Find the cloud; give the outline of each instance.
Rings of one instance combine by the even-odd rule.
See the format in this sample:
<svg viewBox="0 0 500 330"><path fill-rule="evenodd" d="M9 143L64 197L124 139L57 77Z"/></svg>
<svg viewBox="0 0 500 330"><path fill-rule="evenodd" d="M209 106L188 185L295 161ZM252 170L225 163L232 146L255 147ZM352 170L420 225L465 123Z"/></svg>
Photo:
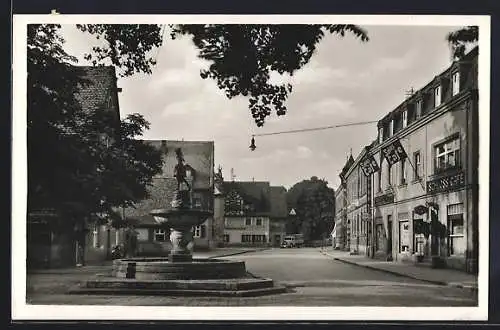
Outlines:
<svg viewBox="0 0 500 330"><path fill-rule="evenodd" d="M307 113L313 113L319 116L340 116L338 115L351 117L356 114L353 106L354 102L351 100L344 100L339 98L333 97L329 97L315 102L308 108Z"/></svg>
<svg viewBox="0 0 500 330"><path fill-rule="evenodd" d="M292 78L292 83L297 84L328 84L334 81L338 81L346 78L349 76L349 72L347 70L340 68L334 68L327 66L320 66L317 62L313 62L309 65L307 65L295 74Z"/></svg>
<svg viewBox="0 0 500 330"><path fill-rule="evenodd" d="M307 147L303 146L298 146L297 149L297 156L295 157L302 158L311 158L311 157L313 153L311 149Z"/></svg>
<svg viewBox="0 0 500 330"><path fill-rule="evenodd" d="M409 50L402 56L397 56L383 57L379 58L373 63L368 71L373 74L374 73L386 73L389 71L397 72L406 70L412 67L414 62L416 58L416 54L413 50Z"/></svg>

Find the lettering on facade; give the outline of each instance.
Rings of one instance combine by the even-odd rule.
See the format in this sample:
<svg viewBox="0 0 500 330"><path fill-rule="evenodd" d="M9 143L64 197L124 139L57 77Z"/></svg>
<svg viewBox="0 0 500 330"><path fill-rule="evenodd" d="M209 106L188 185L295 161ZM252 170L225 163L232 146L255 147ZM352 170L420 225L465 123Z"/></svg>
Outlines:
<svg viewBox="0 0 500 330"><path fill-rule="evenodd" d="M455 174L433 180L427 182L427 192L430 193L441 192L453 190L465 186L465 176L463 172Z"/></svg>
<svg viewBox="0 0 500 330"><path fill-rule="evenodd" d="M399 140L395 140L394 142L381 149L382 154L387 161L391 166L397 163L402 160L407 158L407 155Z"/></svg>
<svg viewBox="0 0 500 330"><path fill-rule="evenodd" d="M393 203L394 201L394 194L392 193L388 193L380 196L376 196L374 199L374 205L377 206Z"/></svg>

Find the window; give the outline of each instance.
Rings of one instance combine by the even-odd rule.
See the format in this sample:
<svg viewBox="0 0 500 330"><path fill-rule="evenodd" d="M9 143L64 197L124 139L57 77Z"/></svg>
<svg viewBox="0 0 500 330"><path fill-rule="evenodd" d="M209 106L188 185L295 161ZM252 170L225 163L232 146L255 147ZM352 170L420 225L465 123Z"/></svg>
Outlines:
<svg viewBox="0 0 500 330"><path fill-rule="evenodd" d="M252 241L255 243L266 243L267 241L266 236L264 235L252 235Z"/></svg>
<svg viewBox="0 0 500 330"><path fill-rule="evenodd" d="M245 220L245 224L246 226L250 226L252 223L252 219L250 218L246 218Z"/></svg>
<svg viewBox="0 0 500 330"><path fill-rule="evenodd" d="M388 162L387 167L387 185L390 186L392 185L392 179L391 181L392 177L391 179L392 173L392 167Z"/></svg>
<svg viewBox="0 0 500 330"><path fill-rule="evenodd" d="M400 173L400 184L405 184L406 182L406 159L402 159L400 163L401 164Z"/></svg>
<svg viewBox="0 0 500 330"><path fill-rule="evenodd" d="M457 95L460 91L460 74L459 72L455 72L452 76L452 96L453 96Z"/></svg>
<svg viewBox="0 0 500 330"><path fill-rule="evenodd" d="M166 241L166 234L164 229L155 229L154 232L154 240L159 242L163 242Z"/></svg>
<svg viewBox="0 0 500 330"><path fill-rule="evenodd" d="M241 239L242 243L248 243L252 242L252 235L250 235L244 234L246 235L241 235Z"/></svg>
<svg viewBox="0 0 500 330"><path fill-rule="evenodd" d="M419 151L417 152L415 152L413 156L414 160L414 179L417 180L421 178L422 176L422 166L421 155Z"/></svg>
<svg viewBox="0 0 500 330"><path fill-rule="evenodd" d="M448 241L449 247L449 255L464 255L466 247L466 242L464 236L463 204L459 204L455 204L447 206L449 237Z"/></svg>
<svg viewBox="0 0 500 330"><path fill-rule="evenodd" d="M382 143L383 141L383 127L380 127L379 130L379 134L378 132L379 136L379 143Z"/></svg>
<svg viewBox="0 0 500 330"><path fill-rule="evenodd" d="M95 248L99 248L100 244L99 239L99 226L96 224L95 223L93 230L93 247Z"/></svg>
<svg viewBox="0 0 500 330"><path fill-rule="evenodd" d="M420 118L422 116L423 102L420 98L418 101L417 99L416 106L416 118Z"/></svg>
<svg viewBox="0 0 500 330"><path fill-rule="evenodd" d="M391 137L394 133L394 120L391 120L389 124L389 137Z"/></svg>
<svg viewBox="0 0 500 330"><path fill-rule="evenodd" d="M360 227L360 217L358 213L357 218L357 222L356 226L358 234L359 235L361 225Z"/></svg>
<svg viewBox="0 0 500 330"><path fill-rule="evenodd" d="M230 238L229 234L224 234L223 237L223 241L226 243L230 242Z"/></svg>
<svg viewBox="0 0 500 330"><path fill-rule="evenodd" d="M434 89L434 107L438 108L441 104L441 86L439 86Z"/></svg>
<svg viewBox="0 0 500 330"><path fill-rule="evenodd" d="M377 173L377 187L379 193L382 189L381 184L382 171L380 169Z"/></svg>
<svg viewBox="0 0 500 330"><path fill-rule="evenodd" d="M407 110L406 110L402 112L402 127L405 128L408 124L408 115Z"/></svg>
<svg viewBox="0 0 500 330"><path fill-rule="evenodd" d="M439 144L435 146L435 172L438 173L447 170L447 169L458 168L460 164L460 147L459 136L446 142Z"/></svg>
<svg viewBox="0 0 500 330"><path fill-rule="evenodd" d="M256 221L256 225L258 226L262 226L262 218L257 218Z"/></svg>
<svg viewBox="0 0 500 330"><path fill-rule="evenodd" d="M201 235L201 226L195 226L194 229L194 235L193 235L195 238L199 238Z"/></svg>
<svg viewBox="0 0 500 330"><path fill-rule="evenodd" d="M202 207L201 200L201 198L193 198L194 209L195 208L197 208L198 209Z"/></svg>

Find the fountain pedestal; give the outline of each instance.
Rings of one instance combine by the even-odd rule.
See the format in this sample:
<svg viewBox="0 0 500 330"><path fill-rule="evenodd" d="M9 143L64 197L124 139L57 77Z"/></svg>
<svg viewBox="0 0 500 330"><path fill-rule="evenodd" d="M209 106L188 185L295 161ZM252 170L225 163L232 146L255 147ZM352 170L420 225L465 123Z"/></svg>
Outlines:
<svg viewBox="0 0 500 330"><path fill-rule="evenodd" d="M214 213L207 211L192 209L186 209L176 208L174 209L159 209L151 211L151 213L157 222L161 224L168 225L170 228L170 240L172 245L172 249L169 255L168 260L172 262L187 262L192 260L192 252L189 244L193 242L193 235L192 231L193 227L201 224Z"/></svg>
<svg viewBox="0 0 500 330"><path fill-rule="evenodd" d="M183 228L171 229L170 236L170 240L172 244L172 249L169 255L168 260L172 262L181 262L192 261L192 255L188 245L193 239L192 235L191 228L185 227Z"/></svg>

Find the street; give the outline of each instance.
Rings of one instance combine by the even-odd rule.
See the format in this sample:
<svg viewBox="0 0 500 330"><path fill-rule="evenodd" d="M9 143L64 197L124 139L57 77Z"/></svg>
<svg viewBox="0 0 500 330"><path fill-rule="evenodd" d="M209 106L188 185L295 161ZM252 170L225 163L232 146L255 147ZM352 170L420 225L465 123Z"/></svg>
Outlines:
<svg viewBox="0 0 500 330"><path fill-rule="evenodd" d="M319 248L281 249L277 248L225 257L225 258L246 261L246 270L255 276L271 278L277 283L289 288L288 293L267 296L242 298L222 297L169 297L147 296L103 296L71 295L65 294L64 278L75 280L84 280L83 275L54 274L37 274L28 276L29 287L37 289L28 289L27 302L33 304L143 305L185 306L358 306L477 306L476 299L469 290L432 284L340 262L320 253ZM54 282L60 283L57 289L50 289ZM98 270L88 270L94 273Z"/></svg>

